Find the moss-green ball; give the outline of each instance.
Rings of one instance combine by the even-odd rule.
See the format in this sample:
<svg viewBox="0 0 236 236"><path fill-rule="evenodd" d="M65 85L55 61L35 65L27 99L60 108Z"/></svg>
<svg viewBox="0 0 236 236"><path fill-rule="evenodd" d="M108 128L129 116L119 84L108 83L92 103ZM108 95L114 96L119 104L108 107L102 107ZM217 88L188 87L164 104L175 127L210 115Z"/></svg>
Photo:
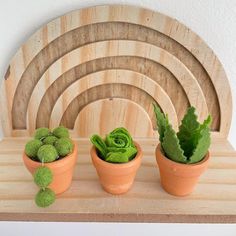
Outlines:
<svg viewBox="0 0 236 236"><path fill-rule="evenodd" d="M45 188L52 182L53 178L53 174L51 170L47 167L46 166L42 166L38 168L37 168L34 174L34 182L41 188Z"/></svg>
<svg viewBox="0 0 236 236"><path fill-rule="evenodd" d="M66 137L69 138L69 133L68 129L62 126L60 126L56 128L53 130L53 135L54 135L58 138L62 138Z"/></svg>
<svg viewBox="0 0 236 236"><path fill-rule="evenodd" d="M60 157L61 155L62 157L67 155L73 151L73 144L70 138L60 138L60 140L59 138L55 144L55 147Z"/></svg>
<svg viewBox="0 0 236 236"><path fill-rule="evenodd" d="M50 134L50 130L47 128L38 128L35 132L34 138L37 139L41 140L46 137Z"/></svg>
<svg viewBox="0 0 236 236"><path fill-rule="evenodd" d="M34 159L37 158L37 153L39 149L43 144L41 141L36 139L37 140L30 140L30 141L26 143L25 148L25 152L27 156Z"/></svg>
<svg viewBox="0 0 236 236"><path fill-rule="evenodd" d="M43 143L46 144L54 145L55 143L58 139L58 138L52 135L50 136L49 136L44 139L43 138Z"/></svg>
<svg viewBox="0 0 236 236"><path fill-rule="evenodd" d="M46 145L48 144L41 146L38 151L37 155L39 160L44 163L51 162L55 161L58 156L58 155L57 151L55 147L51 145Z"/></svg>
<svg viewBox="0 0 236 236"><path fill-rule="evenodd" d="M54 192L51 189L47 188L45 189L40 189L38 193L36 194L35 199L35 203L36 203L38 207L47 207L51 205L55 201L55 197L56 197Z"/></svg>

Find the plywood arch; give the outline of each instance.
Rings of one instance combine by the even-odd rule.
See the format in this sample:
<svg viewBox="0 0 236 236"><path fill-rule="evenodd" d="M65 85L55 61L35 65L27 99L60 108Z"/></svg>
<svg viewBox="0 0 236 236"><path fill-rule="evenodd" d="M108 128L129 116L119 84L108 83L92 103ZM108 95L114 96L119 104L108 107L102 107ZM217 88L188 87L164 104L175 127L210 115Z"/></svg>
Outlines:
<svg viewBox="0 0 236 236"><path fill-rule="evenodd" d="M110 70L102 71L92 74L90 74L80 80L78 80L66 89L66 90L59 98L53 108L50 121L50 127L54 127L60 124L61 116L65 111L69 105L79 94L72 93L74 92L72 91L79 90L80 94L93 87L98 86L104 84L115 84L120 83L135 86L145 91L152 96L154 100L158 103L165 113L170 114L170 120L175 128L179 127L178 126L178 118L174 107L167 93L156 83L151 79L143 75L136 72L125 70L114 70ZM153 123L153 114L151 108L151 114L149 118ZM125 114L120 113L116 119L117 120ZM76 128L78 136L81 133L79 129L80 128ZM96 109L95 113L100 113L100 109ZM88 108L87 109L90 113L95 112ZM114 110L119 109L123 109L116 106ZM82 129L84 123L80 123L81 129ZM147 133L154 133L149 131L144 132ZM99 119L103 117L99 117L97 123L99 123ZM80 125L76 121L77 127ZM138 115L141 112L137 111ZM87 121L91 124L93 122ZM155 121L153 125L155 128ZM46 120L48 123L48 119L45 119ZM143 123L145 118L144 117Z"/></svg>
<svg viewBox="0 0 236 236"><path fill-rule="evenodd" d="M41 93L41 89L34 91L39 80L46 71L52 67L53 63L72 51L85 45L91 44L90 50L85 53L100 55L99 47L96 47L96 43L109 40L121 40L124 42L133 41L135 45L139 45L139 41L148 44L148 48L157 47L161 48L165 55L170 55L186 67L183 79L188 82L186 75L191 74L199 89L197 97L203 96L207 106L201 102L202 108L197 108L200 114L204 111L208 110L213 116L213 124L212 129L220 135L218 136L227 137L231 121L232 105L230 89L225 73L218 59L212 51L199 37L186 27L175 20L163 15L149 10L131 6L124 6L116 5L114 6L99 6L75 11L67 14L49 23L36 32L21 48L15 55L10 64L9 71L1 91L1 107L4 112L1 117L5 136L23 135L29 133L29 126L26 125L32 118L27 110L31 95ZM121 49L107 46L105 52L105 57L107 57L111 51L115 52ZM60 62L61 71L70 62L66 60L62 59ZM183 95L176 92L175 97L181 99ZM50 73L46 74L47 78L46 83L50 82ZM193 95L190 91L187 96L190 101ZM139 52L139 47L137 47L136 52L133 56ZM188 92L193 88L190 83ZM27 123L24 118L27 113ZM178 71L177 67L174 71Z"/></svg>

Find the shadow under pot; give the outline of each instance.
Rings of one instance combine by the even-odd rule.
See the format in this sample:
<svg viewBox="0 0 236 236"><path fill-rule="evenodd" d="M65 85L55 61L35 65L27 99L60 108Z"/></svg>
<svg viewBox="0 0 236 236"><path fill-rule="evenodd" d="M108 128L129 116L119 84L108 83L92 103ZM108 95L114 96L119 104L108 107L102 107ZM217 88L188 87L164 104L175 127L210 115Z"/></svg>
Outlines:
<svg viewBox="0 0 236 236"><path fill-rule="evenodd" d="M95 167L101 184L104 190L109 193L114 194L122 194L127 192L132 186L137 171L141 164L142 152L142 151L139 145L135 142L134 143L137 149L137 153L135 157L130 161L126 163L110 163L103 160L97 155L97 151L94 145L91 149L91 155L93 164Z"/></svg>
<svg viewBox="0 0 236 236"><path fill-rule="evenodd" d="M164 155L160 143L156 149L156 158L160 173L161 184L164 190L170 194L177 196L184 196L188 195L192 193L197 183L200 176L207 168L209 160L209 151L205 156L201 162L193 164L184 164L175 162L169 159Z"/></svg>
<svg viewBox="0 0 236 236"><path fill-rule="evenodd" d="M48 187L52 189L55 193L56 194L60 194L64 192L70 187L72 180L74 168L77 160L78 152L78 148L77 143L73 142L74 146L73 151L72 153L60 159L53 162L48 163L44 163L43 166L50 168L53 174L53 180L51 184ZM43 163L35 161L29 158L24 151L23 156L23 160L25 165L31 174L33 175L37 168L43 165L41 164Z"/></svg>

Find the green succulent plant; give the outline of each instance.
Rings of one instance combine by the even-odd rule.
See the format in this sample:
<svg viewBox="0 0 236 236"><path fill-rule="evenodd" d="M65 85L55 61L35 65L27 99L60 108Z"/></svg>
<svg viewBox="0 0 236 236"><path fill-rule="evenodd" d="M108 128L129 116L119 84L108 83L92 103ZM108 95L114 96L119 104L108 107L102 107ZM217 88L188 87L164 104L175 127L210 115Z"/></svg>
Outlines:
<svg viewBox="0 0 236 236"><path fill-rule="evenodd" d="M32 140L31 140L26 143L25 147L25 151L26 155L33 159L33 160L37 159L37 153L39 149L43 144L40 140L36 139Z"/></svg>
<svg viewBox="0 0 236 236"><path fill-rule="evenodd" d="M41 188L35 197L35 201L38 207L46 207L52 204L55 200L55 193L48 187L51 183L53 179L53 174L51 170L47 167L42 164L47 163L55 161L61 157L65 158L64 157L73 151L73 143L69 136L69 130L62 126L58 126L60 127L55 128L52 133L48 128L40 128L35 131L34 139L26 143L25 148L25 152L28 157L35 161L41 162L42 166L38 167L33 175L35 184Z"/></svg>
<svg viewBox="0 0 236 236"><path fill-rule="evenodd" d="M67 155L73 151L73 144L71 140L72 139L66 138L62 138L58 139L55 143L55 147L59 155L59 156L63 156L63 157Z"/></svg>
<svg viewBox="0 0 236 236"><path fill-rule="evenodd" d="M130 161L135 157L137 153L137 149L134 144L131 136L127 130L125 128L121 127L122 128L117 128L115 129L106 136L105 140L104 140L98 135L93 135L90 139L93 144L96 148L101 159L102 159L108 162L115 163L125 163Z"/></svg>
<svg viewBox="0 0 236 236"><path fill-rule="evenodd" d="M157 124L157 128L159 133L159 139L163 150L166 156L170 159L176 162L188 164L191 164L199 162L203 159L207 152L209 148L211 142L210 135L210 125L212 120L210 114L207 118L201 125L197 120L197 116L195 113L195 107L189 107L180 125L178 133L176 133L169 122L167 115L164 114L156 104L154 104L154 110L156 117Z"/></svg>

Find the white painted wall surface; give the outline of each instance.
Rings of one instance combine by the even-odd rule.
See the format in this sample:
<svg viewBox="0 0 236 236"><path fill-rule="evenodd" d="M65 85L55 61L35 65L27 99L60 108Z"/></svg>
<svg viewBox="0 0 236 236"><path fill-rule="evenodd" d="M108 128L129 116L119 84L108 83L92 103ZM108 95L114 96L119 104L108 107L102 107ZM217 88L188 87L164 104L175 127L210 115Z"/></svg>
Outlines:
<svg viewBox="0 0 236 236"><path fill-rule="evenodd" d="M214 51L222 63L225 69L231 85L233 97L233 103L236 104L236 0L42 0L38 1L28 0L0 0L0 78L2 80L10 60L22 43L44 24L61 15L78 8L104 4L126 4L135 5L155 10L175 18L196 32ZM131 235L161 235L179 235L183 234L193 236L197 235L218 236L236 236L236 225L204 225L156 224L95 224L75 223L77 224L61 223L22 223L0 222L0 236L22 235L26 236L30 235L39 236L50 234L55 234L58 236L71 234L84 235ZM236 149L236 109L234 109L230 134L229 139Z"/></svg>

